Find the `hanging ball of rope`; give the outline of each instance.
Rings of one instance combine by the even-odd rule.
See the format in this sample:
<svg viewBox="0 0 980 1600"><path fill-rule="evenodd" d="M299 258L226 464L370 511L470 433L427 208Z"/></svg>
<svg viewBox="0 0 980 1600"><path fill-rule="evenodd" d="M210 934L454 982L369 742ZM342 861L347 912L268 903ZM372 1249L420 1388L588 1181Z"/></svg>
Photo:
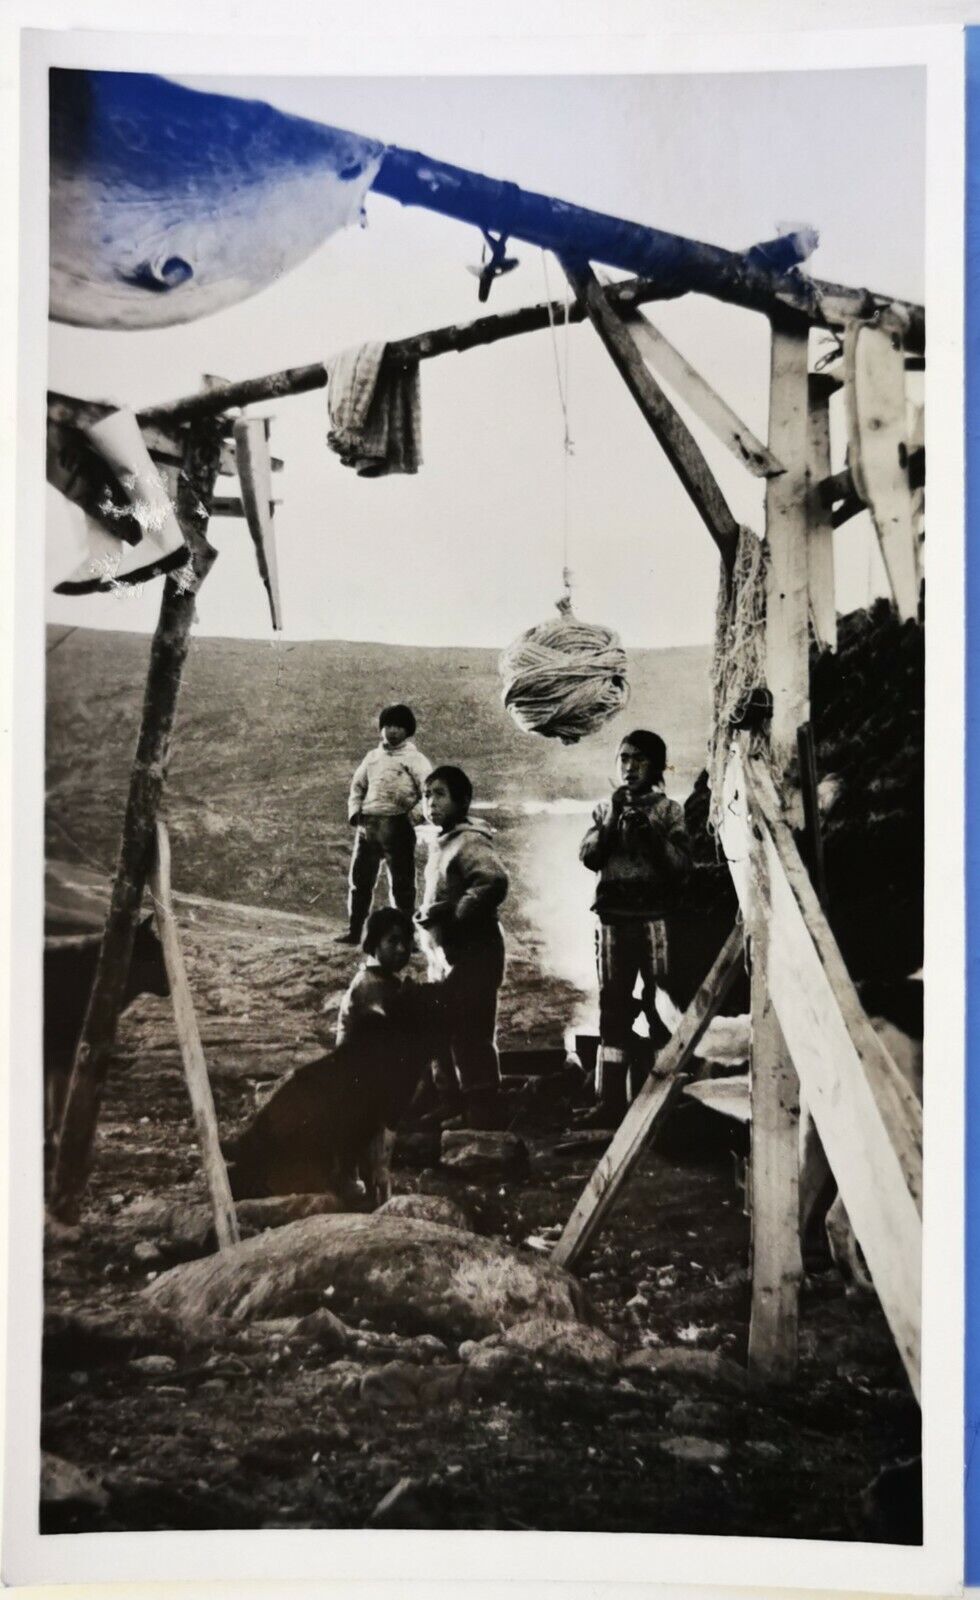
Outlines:
<svg viewBox="0 0 980 1600"><path fill-rule="evenodd" d="M526 631L503 652L498 666L504 683L503 704L522 731L559 739L569 745L596 731L626 705L629 695L626 654L615 631L579 621L572 613L568 598L558 601L559 620L542 623Z"/></svg>

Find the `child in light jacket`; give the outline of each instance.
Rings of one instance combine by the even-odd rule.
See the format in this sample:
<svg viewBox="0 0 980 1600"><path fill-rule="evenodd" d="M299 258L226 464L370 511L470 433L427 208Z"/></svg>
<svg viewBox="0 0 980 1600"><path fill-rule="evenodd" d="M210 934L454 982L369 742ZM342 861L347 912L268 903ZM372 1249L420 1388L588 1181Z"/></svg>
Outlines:
<svg viewBox="0 0 980 1600"><path fill-rule="evenodd" d="M593 908L597 915L596 946L599 984L600 1044L596 1080L597 1106L586 1120L614 1126L625 1113L630 1042L634 1015L633 993L638 975L642 979L643 1005L654 1037L661 1026L655 1007L656 985L669 975L669 917L692 861L682 808L662 790L667 748L657 733L636 729L622 740L617 754L620 783L609 800L599 803L580 849L580 861L598 876Z"/></svg>
<svg viewBox="0 0 980 1600"><path fill-rule="evenodd" d="M413 818L421 804L424 781L432 766L412 741L417 722L410 708L402 704L385 707L379 715L380 740L359 765L353 776L348 803L348 820L356 830L349 880L348 926L336 942L359 945L382 862L387 865L391 903L411 918L415 908L415 830Z"/></svg>

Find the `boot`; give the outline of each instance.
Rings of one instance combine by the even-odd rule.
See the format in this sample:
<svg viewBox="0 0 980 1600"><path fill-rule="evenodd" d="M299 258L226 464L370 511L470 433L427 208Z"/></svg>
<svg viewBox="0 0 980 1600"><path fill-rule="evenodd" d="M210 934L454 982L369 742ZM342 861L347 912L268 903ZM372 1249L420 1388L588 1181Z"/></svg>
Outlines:
<svg viewBox="0 0 980 1600"><path fill-rule="evenodd" d="M600 1056L596 1074L597 1102L595 1106L575 1119L578 1127L616 1128L622 1120L627 1108L627 1066L624 1060L611 1060L600 1051Z"/></svg>

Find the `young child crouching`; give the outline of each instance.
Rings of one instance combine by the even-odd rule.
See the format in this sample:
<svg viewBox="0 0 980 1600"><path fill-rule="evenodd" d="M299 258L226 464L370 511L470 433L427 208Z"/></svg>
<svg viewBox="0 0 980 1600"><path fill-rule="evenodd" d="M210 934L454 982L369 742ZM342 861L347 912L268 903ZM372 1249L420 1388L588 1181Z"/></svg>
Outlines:
<svg viewBox="0 0 980 1600"><path fill-rule="evenodd" d="M493 847L491 830L484 822L468 817L474 789L468 776L457 766L440 766L427 776L424 787L424 809L427 820L439 830L431 845L425 871L423 905L415 920L426 933L430 956L430 972L449 971L439 988L446 1042L442 1058L443 1086L462 1099L461 1125L469 1127L498 1127L503 1113L500 1098L500 1070L495 1041L498 995L505 971L505 948L497 913L508 892L508 876Z"/></svg>
<svg viewBox="0 0 980 1600"><path fill-rule="evenodd" d="M599 984L600 1044L596 1077L597 1106L585 1120L604 1125L616 1124L627 1109L627 1071L634 1013L633 993L638 974L642 981L643 1005L654 1038L661 1026L655 1007L656 985L669 975L669 919L680 886L690 867L690 849L681 807L663 792L663 779L667 752L663 739L649 730L635 730L622 740L617 756L620 783L609 800L599 803L580 849L580 861L598 876L593 910L597 913L596 947Z"/></svg>

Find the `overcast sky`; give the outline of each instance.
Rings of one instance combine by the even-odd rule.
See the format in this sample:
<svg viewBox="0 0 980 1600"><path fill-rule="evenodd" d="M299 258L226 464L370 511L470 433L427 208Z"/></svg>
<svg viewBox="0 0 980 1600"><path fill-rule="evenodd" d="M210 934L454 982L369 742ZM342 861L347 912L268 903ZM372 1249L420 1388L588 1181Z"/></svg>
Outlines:
<svg viewBox="0 0 980 1600"><path fill-rule="evenodd" d="M569 423L575 451L566 465L553 343L547 331L422 363L422 468L417 476L361 481L327 450L324 392L288 399L274 407L273 449L287 464L274 483L283 500L276 523L286 637L501 646L545 615L560 592L565 494L577 613L617 628L628 646L664 646L704 641L711 635L717 576L716 550L590 326L569 331ZM823 73L492 79L183 79L188 85L254 98L603 211L737 249L772 236L778 223L811 223L821 232L815 275L922 300L925 72L910 68ZM301 267L249 302L179 328L115 333L50 325L49 382L60 391L140 406L195 390L204 371L235 379L324 358L362 340L399 337L543 298L545 284L541 252L516 244L522 267L497 283L484 309L466 266L479 260L476 230L369 194L366 227L336 236ZM768 339L765 319L700 297L650 307L648 313L764 439L766 430ZM199 599L200 633L270 637L268 610L245 524L223 518L211 526L220 557ZM159 604L159 581L139 596L49 597L50 621L117 628L152 629ZM839 610L864 604L880 586L880 563L864 516L837 533ZM696 425L697 433L738 517L762 529L760 486ZM76 563L81 515L49 489L47 571L50 587ZM551 291L563 295L565 281L549 256Z"/></svg>

